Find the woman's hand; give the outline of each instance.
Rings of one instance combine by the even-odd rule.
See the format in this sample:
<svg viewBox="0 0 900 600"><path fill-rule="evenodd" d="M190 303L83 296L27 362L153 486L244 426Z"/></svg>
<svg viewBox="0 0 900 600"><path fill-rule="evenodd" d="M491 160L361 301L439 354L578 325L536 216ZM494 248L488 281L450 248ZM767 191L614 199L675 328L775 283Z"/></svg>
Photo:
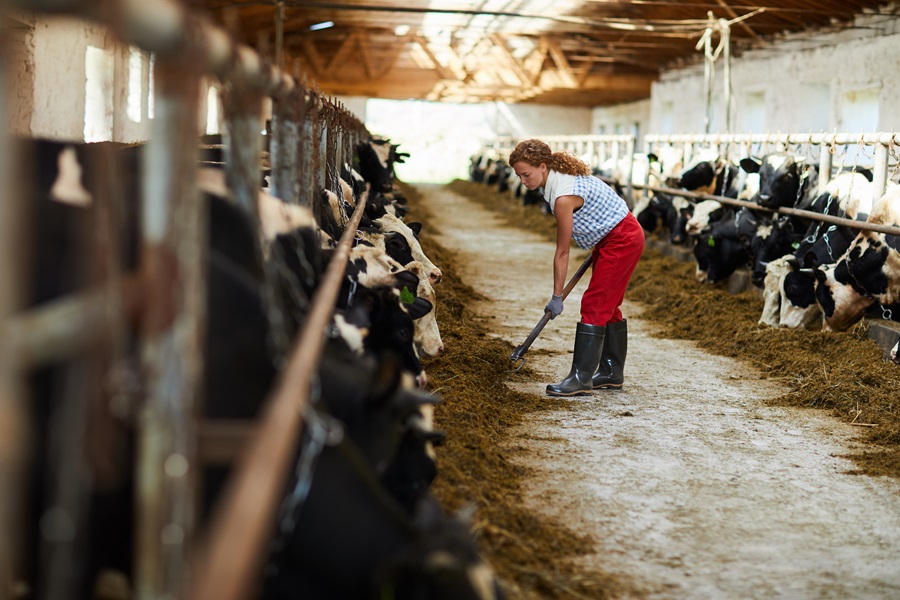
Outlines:
<svg viewBox="0 0 900 600"><path fill-rule="evenodd" d="M563 300L561 295L552 295L551 299L548 303L545 308L545 312L549 312L551 315L551 320L558 316L563 312Z"/></svg>

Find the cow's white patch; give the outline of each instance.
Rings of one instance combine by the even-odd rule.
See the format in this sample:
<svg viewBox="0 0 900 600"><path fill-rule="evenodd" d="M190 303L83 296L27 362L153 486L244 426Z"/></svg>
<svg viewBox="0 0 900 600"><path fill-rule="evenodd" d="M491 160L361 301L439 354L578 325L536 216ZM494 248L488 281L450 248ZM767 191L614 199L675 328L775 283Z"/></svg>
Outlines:
<svg viewBox="0 0 900 600"><path fill-rule="evenodd" d="M890 357L893 362L900 364L900 340L893 346L890 352Z"/></svg>
<svg viewBox="0 0 900 600"><path fill-rule="evenodd" d="M364 348L363 344L365 338L368 334L368 330L353 325L347 322L343 315L334 314L334 324L340 336L351 350L358 356L362 356L364 352Z"/></svg>
<svg viewBox="0 0 900 600"><path fill-rule="evenodd" d="M788 156L783 154L769 154L765 159L767 164L775 171L776 171L783 167L786 163L788 159Z"/></svg>
<svg viewBox="0 0 900 600"><path fill-rule="evenodd" d="M692 218L687 221L686 228L686 232L690 235L699 235L704 229L710 225L710 216L712 212L721 208L722 204L720 202L712 200L704 200L696 205L694 211Z"/></svg>
<svg viewBox="0 0 900 600"><path fill-rule="evenodd" d="M58 175L50 190L50 199L66 204L77 206L89 206L92 201L92 195L82 186L82 168L79 162L75 148L67 145L58 156Z"/></svg>
<svg viewBox="0 0 900 600"><path fill-rule="evenodd" d="M769 262L766 268L763 296L764 304L762 314L758 322L759 324L777 327L780 322L780 311L782 300L783 281L785 276L791 269L789 263L790 257L786 256Z"/></svg>

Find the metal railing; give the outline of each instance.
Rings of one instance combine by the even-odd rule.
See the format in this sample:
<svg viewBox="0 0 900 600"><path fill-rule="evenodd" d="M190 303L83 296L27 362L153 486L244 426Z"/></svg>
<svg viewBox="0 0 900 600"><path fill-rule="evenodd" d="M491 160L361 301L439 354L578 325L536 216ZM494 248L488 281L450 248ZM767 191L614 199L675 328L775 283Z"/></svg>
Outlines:
<svg viewBox="0 0 900 600"><path fill-rule="evenodd" d="M205 292L203 269L206 239L194 174L198 145L196 120L200 76L213 75L225 86L227 180L240 204L253 216L260 183L260 107L264 95L275 101L271 138L272 190L286 201L316 209L318 193L326 187L339 194L339 169L368 134L362 123L335 102L302 85L248 47L236 44L227 32L173 0L14 0L11 4L22 10L78 17L108 27L118 40L156 54L156 115L144 153L140 264L137 277L105 278L97 290L63 298L38 310L22 313L21 280L11 257L21 256L20 204L0 202L0 223L4 245L0 310L4 331L0 351L0 419L18 433L0 444L0 484L9 491L21 465L22 435L27 404L20 391L18 372L28 366L81 351L100 330L122 328L122 322L140 312L141 357L147 377L138 430L138 544L134 584L137 598L184 597L245 597L254 579L288 468L290 451L300 432L300 415L308 396L310 374L316 367L352 238L366 200L361 198L312 304L309 320L288 361L280 386L268 401L258 424L247 423L229 431L199 418ZM220 462L239 452L232 446L245 440L252 436L204 546L195 548L195 480L204 460ZM5 198L14 198L13 158L5 130L0 136L0 183ZM0 545L0 572L14 561L15 538L4 535ZM0 525L16 523L14 500L6 493L0 504ZM59 579L59 599L76 594Z"/></svg>

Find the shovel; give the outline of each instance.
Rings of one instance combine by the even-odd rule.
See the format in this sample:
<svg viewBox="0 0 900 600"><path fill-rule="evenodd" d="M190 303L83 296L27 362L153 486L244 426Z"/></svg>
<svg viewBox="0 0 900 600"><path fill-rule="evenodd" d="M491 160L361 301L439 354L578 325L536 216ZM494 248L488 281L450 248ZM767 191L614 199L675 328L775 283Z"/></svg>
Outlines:
<svg viewBox="0 0 900 600"><path fill-rule="evenodd" d="M514 363L514 372L518 372L524 365L526 361L524 355L552 317L551 312L547 311L537 324L524 342L515 349L509 357ZM592 261L592 255L589 255L578 268L566 285L562 293L563 301L568 295L589 267ZM515 366L520 360L521 363Z"/></svg>

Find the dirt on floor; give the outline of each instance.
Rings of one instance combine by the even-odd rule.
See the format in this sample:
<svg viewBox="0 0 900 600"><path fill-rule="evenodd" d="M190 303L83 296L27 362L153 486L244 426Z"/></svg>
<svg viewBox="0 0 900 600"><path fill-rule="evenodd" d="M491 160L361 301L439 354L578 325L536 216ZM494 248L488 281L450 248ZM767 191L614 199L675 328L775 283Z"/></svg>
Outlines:
<svg viewBox="0 0 900 600"><path fill-rule="evenodd" d="M554 221L535 207L524 207L480 184L456 182L450 186L403 186L412 208L407 220L424 220L423 246L446 276L436 290L445 354L425 362L431 389L443 397L435 422L449 437L438 450L439 474L434 490L448 509L475 508L474 528L485 555L499 573L511 598L888 598L900 596L900 498L895 397L900 393L900 368L883 362L862 326L842 335L763 329L755 323L762 305L750 293L732 297L722 290L694 283L689 266L647 251L639 266L623 310L629 320L629 355L625 389L565 401L544 396L543 386L567 373L581 285L567 301L564 314L549 324L528 353L525 368L514 374L509 355L540 318L549 287ZM585 254L574 253L571 263L578 265Z"/></svg>

